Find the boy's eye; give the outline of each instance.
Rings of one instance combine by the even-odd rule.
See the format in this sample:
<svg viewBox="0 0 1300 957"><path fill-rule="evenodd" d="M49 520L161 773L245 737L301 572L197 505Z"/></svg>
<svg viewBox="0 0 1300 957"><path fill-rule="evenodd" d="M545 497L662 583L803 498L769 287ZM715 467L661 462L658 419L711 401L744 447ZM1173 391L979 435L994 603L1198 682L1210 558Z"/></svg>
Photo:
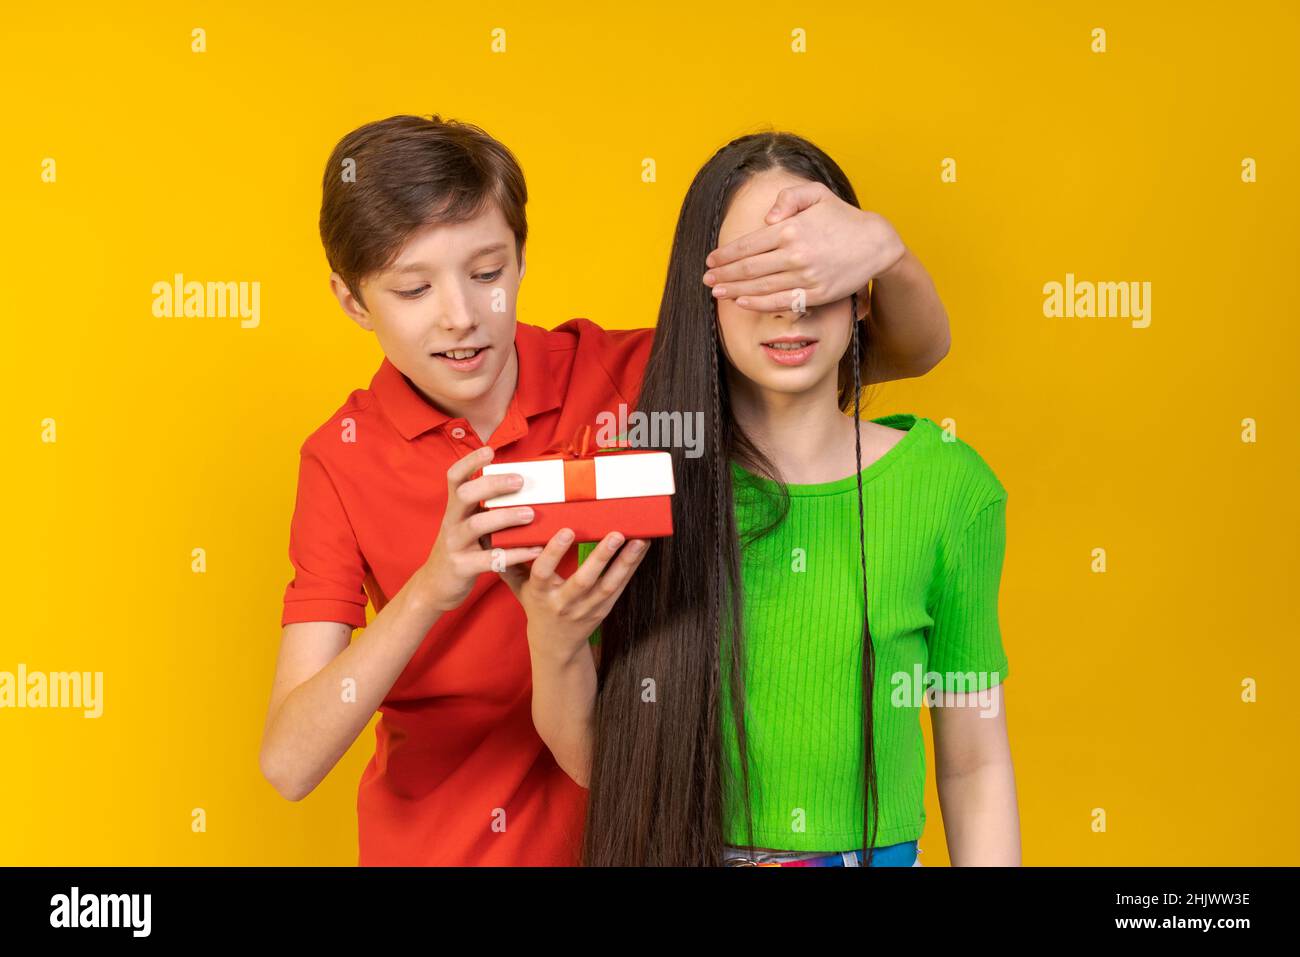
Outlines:
<svg viewBox="0 0 1300 957"><path fill-rule="evenodd" d="M431 287L427 284L423 284L416 288L401 290L393 290L397 295L406 299L411 299L418 298ZM492 272L477 274L474 278L486 283L494 282L503 274L504 266Z"/></svg>

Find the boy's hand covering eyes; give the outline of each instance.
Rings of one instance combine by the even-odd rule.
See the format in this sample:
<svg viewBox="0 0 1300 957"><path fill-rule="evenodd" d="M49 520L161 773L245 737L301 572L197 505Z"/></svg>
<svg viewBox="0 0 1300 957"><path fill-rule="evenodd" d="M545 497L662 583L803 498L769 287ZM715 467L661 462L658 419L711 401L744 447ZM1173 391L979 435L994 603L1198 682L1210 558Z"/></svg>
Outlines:
<svg viewBox="0 0 1300 957"><path fill-rule="evenodd" d="M886 272L901 259L907 249L893 226L880 215L846 203L820 182L782 189L765 219L768 224L713 250L706 259L705 283L712 288L715 298L734 299L740 307L764 313L796 309L795 290L803 290L805 308L845 299L852 293L865 294L868 281Z"/></svg>
<svg viewBox="0 0 1300 957"><path fill-rule="evenodd" d="M625 542L618 531L607 534L567 581L555 572L574 539L570 529L561 529L546 545L529 570L516 566L504 569L500 573L525 609L528 621L528 638L531 648L566 662L580 652L589 653L589 637L603 622L647 552L649 543L641 538Z"/></svg>

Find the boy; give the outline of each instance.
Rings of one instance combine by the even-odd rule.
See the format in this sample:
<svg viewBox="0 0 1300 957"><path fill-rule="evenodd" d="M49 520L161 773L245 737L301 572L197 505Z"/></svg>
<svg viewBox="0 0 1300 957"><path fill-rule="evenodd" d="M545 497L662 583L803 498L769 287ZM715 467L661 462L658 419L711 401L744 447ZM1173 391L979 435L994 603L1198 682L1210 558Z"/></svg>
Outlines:
<svg viewBox="0 0 1300 957"><path fill-rule="evenodd" d="M262 772L283 796L299 801L321 781L379 709L376 750L360 781L358 809L360 865L575 865L587 798L541 742L532 722L533 690L549 695L569 678L568 665L529 652L524 611L496 572L534 559L542 549L510 549L496 557L482 545L489 532L532 520L527 508L477 511L476 502L514 489L509 476L473 477L495 454L518 460L548 454L601 412L634 407L653 329L606 331L581 318L550 331L515 321L515 303L524 268L526 190L522 173L509 150L473 125L403 115L363 126L340 140L326 168L320 224L334 292L348 316L376 336L385 356L367 389L358 389L300 448L299 482L288 551L296 574L285 590L281 645L261 752ZM872 335L884 362L875 381L923 374L947 352L947 317L923 269L884 220L814 191L791 191L768 218L773 224L713 253L706 282L757 311L789 308L797 286L811 305L844 297L874 277ZM620 588L639 559L612 534L571 579L572 587L591 589L602 567ZM377 612L366 627L366 602Z"/></svg>

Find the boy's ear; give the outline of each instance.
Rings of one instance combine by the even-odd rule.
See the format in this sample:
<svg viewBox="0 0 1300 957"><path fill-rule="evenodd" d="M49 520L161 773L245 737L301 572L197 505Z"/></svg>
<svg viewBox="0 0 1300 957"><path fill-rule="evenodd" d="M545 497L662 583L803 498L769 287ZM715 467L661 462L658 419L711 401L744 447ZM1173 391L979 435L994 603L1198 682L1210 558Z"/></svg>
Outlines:
<svg viewBox="0 0 1300 957"><path fill-rule="evenodd" d="M353 294L346 283L338 273L334 272L330 277L330 285L332 290L346 314L363 328L369 331L373 331L373 324L365 307Z"/></svg>

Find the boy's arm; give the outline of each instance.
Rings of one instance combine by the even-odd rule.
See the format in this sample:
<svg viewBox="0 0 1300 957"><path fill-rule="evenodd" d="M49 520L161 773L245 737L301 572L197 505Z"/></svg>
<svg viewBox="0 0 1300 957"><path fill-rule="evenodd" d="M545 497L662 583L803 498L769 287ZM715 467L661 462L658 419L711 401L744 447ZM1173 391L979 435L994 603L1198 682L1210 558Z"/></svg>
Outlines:
<svg viewBox="0 0 1300 957"><path fill-rule="evenodd" d="M448 503L432 553L354 642L351 633L365 618L348 611L337 611L353 621L299 620L348 603L310 598L298 599L307 609L287 612L260 753L261 772L283 797L297 801L310 794L362 732L440 616L463 602L480 574L533 559L542 549L506 549L500 557L480 546L481 537L508 526L528 523L533 517L530 509L474 510L478 501L519 489L512 474L470 477L490 461L492 450L486 446L462 458L447 471ZM338 559L339 540L351 535L329 480L315 457L303 456L293 527L293 553L305 593L318 596L331 582L319 571ZM354 539L349 547L349 564L360 561ZM341 597L350 590L339 584L337 594Z"/></svg>
<svg viewBox="0 0 1300 957"><path fill-rule="evenodd" d="M947 313L929 274L910 249L906 249L897 262L873 279L870 296L869 331L876 354L873 368L866 372L865 382L880 382L923 375L935 367L948 353L951 341Z"/></svg>
<svg viewBox="0 0 1300 957"><path fill-rule="evenodd" d="M946 356L951 341L946 311L927 272L884 216L846 203L818 182L782 190L767 217L768 224L710 252L703 280L718 298L734 299L741 307L766 312L797 308L796 293L801 293L805 307L835 302L858 293L860 315L866 311L865 299L870 298L869 322L875 359L864 363L864 382L879 382L922 375Z"/></svg>
<svg viewBox="0 0 1300 957"><path fill-rule="evenodd" d="M351 642L352 625L338 622L294 622L284 626L260 754L262 774L284 798L297 802L313 791L362 732L440 615L429 598L433 591L418 571L382 610L356 640Z"/></svg>
<svg viewBox="0 0 1300 957"><path fill-rule="evenodd" d="M595 736L594 717L596 702L598 649L592 645L593 633L606 617L648 550L648 541L635 539L626 543L618 533L610 533L586 556L571 577L565 580L556 571L573 541L568 529L557 533L527 571L515 566L500 573L525 609L532 671L532 715L536 731L558 764L580 787L589 788Z"/></svg>
<svg viewBox="0 0 1300 957"><path fill-rule="evenodd" d="M572 653L560 651L550 636L530 622L528 634L533 686L531 711L536 731L551 752L557 764L579 786L588 789L594 744L594 717L597 683L594 655L584 648Z"/></svg>

